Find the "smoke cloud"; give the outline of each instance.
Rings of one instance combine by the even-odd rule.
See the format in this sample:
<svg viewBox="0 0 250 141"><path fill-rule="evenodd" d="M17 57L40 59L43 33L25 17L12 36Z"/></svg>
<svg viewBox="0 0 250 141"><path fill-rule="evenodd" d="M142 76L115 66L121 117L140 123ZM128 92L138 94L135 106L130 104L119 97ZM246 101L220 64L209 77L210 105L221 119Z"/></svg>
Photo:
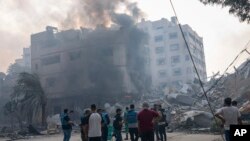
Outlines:
<svg viewBox="0 0 250 141"><path fill-rule="evenodd" d="M124 23L120 21L121 19L116 16L122 13L126 14L131 16L130 22L125 23L130 25L132 21L136 21L144 15L137 6L137 4L128 0L62 0L42 0L44 1L36 0L9 0L7 1L0 1L0 31L1 37L6 37L1 39L1 43L0 48L2 54L9 54L7 55L1 55L1 62L0 71L6 71L9 63L14 61L14 59L21 56L21 51L23 47L28 47L30 34L39 32L43 30L48 25L59 27L59 29L63 29L85 27L90 27L94 28L100 25L107 27L115 23L120 24ZM19 42L13 42L13 38Z"/></svg>
<svg viewBox="0 0 250 141"><path fill-rule="evenodd" d="M119 9L120 9L124 8L122 12L132 16L135 20L140 18L144 15L143 14L139 8L137 7L137 3L132 3L128 1L130 0L111 0L113 1L107 0L79 0L74 4L73 4L70 11L67 16L66 20L62 23L62 26L67 28L70 27L82 26L93 27L100 25L107 27L111 25L114 22L112 17L117 14L118 14Z"/></svg>
<svg viewBox="0 0 250 141"><path fill-rule="evenodd" d="M82 42L82 46L85 50L85 60L88 60L87 67L83 65L80 70L87 70L89 80L94 85L87 102L91 101L91 98L101 102L114 99L114 98L123 96L120 94L125 93L123 80L124 72L121 72L120 68L114 66L112 59L109 58L114 55L114 50L120 46L126 47L126 64L119 64L122 65L126 65L127 72L126 73L129 77L131 84L129 85L134 85L135 90L130 93L140 93L150 85L145 84L147 77L145 70L144 46L147 42L147 35L138 29L135 24L137 20L143 16L142 12L140 10L136 5L136 3L130 3L124 0L113 0L115 1L105 0L101 1L95 0L84 0L79 3L77 9L74 10L74 13L70 13L67 18L62 24L65 28L75 26L84 23L84 27L93 27L92 31L86 35ZM79 70L79 66L70 66L65 68L71 68L71 71L66 74L69 81L72 76L77 79L84 80L84 76ZM76 91L80 93L84 91L82 86L79 87L75 85L69 85L65 90L66 93L72 93L72 95L76 93ZM117 11L121 7L125 8L123 13ZM113 28L108 28L112 25L117 25ZM98 98L92 98L97 96ZM116 56L119 57L123 56Z"/></svg>

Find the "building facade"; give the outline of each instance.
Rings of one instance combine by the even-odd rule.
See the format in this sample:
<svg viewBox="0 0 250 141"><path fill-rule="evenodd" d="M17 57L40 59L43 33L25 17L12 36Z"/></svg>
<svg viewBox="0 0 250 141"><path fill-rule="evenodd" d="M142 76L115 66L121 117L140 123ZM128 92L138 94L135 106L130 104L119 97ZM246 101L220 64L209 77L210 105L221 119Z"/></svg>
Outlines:
<svg viewBox="0 0 250 141"><path fill-rule="evenodd" d="M23 65L28 68L31 68L31 53L30 48L23 48Z"/></svg>
<svg viewBox="0 0 250 141"><path fill-rule="evenodd" d="M149 56L148 63L150 65L152 78L152 83L153 87L177 86L182 83L192 83L198 78L195 71L189 54L181 32L174 16L173 18L172 16L171 21L163 18L157 21L148 21L142 20L139 24L138 22L138 27L149 35L149 42L147 48ZM198 35L189 25L185 24L186 25L181 25L184 31L184 35L190 48L192 56L197 67L200 76L202 81L206 81L207 76L203 42L203 38Z"/></svg>
<svg viewBox="0 0 250 141"><path fill-rule="evenodd" d="M23 48L23 52L22 57L23 58L15 59L15 63L13 64L16 64L23 68L24 69L19 71L21 72L23 71L26 72L30 72L31 70L31 55L30 48Z"/></svg>
<svg viewBox="0 0 250 141"><path fill-rule="evenodd" d="M31 67L32 72L38 74L46 94L53 104L50 112L55 113L61 112L62 108L80 106L80 107L89 106L83 104L88 104L102 102L111 102L109 100L118 96L122 93L135 93L137 91L131 78L131 72L137 72L128 68L129 64L127 57L127 47L122 38L127 38L122 36L118 39L108 38L107 34L97 34L88 29L58 31L57 28L48 26L45 31L31 35ZM107 95L112 96L112 98L106 99ZM121 78L121 82L115 78ZM109 91L106 96L105 92ZM97 96L93 94L97 92ZM117 99L121 99L121 97L117 97Z"/></svg>

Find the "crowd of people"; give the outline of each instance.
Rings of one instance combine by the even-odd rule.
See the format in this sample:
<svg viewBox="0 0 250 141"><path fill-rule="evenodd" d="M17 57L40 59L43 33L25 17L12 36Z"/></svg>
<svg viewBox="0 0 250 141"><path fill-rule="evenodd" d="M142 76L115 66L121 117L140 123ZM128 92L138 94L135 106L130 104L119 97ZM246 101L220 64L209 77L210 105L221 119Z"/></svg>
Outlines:
<svg viewBox="0 0 250 141"><path fill-rule="evenodd" d="M145 102L142 106L142 108L140 112L135 111L135 106L136 105L132 104L124 110L124 113L121 108L116 109L116 114L112 121L109 115L105 110L101 109L97 109L96 105L94 104L91 105L90 110L86 110L81 118L81 122L80 126L81 132L81 137L82 141L107 141L110 135L115 137L117 141L122 141L122 129L125 129L125 136L124 140L128 140L130 135L130 141L138 141L139 137L143 141L154 141L155 139L158 141L167 141L166 127L168 126L168 122L165 109L161 105L155 104L151 109L149 104ZM241 117L240 113L237 107L237 102L232 100L231 98L226 98L224 101L224 106L216 112L215 116L220 119L225 132L225 137L226 141L230 141L230 125L242 124ZM70 118L70 114L74 112L72 111L68 112L68 109L65 109L61 115L61 119L62 127L64 135L64 141L69 141L71 136L72 128L74 125ZM111 124L112 130L109 129Z"/></svg>
<svg viewBox="0 0 250 141"><path fill-rule="evenodd" d="M137 112L133 103L123 111L122 109L118 108L116 110L116 115L111 119L109 115L104 109L97 109L95 104L90 105L90 110L85 110L85 111L81 118L81 122L80 126L81 132L81 137L82 141L107 141L109 136L110 135L115 137L117 141L128 140L130 136L130 141L138 141L139 137L143 141L154 141L156 135L156 139L160 141L167 141L166 128L167 124L168 126L165 109L160 105L155 104L151 109L148 103L143 103L141 111ZM72 111L68 112L68 109L65 109L61 116L61 120L64 137L63 141L69 141L71 136L72 128L74 124L70 118L70 114L74 113ZM125 129L125 139L122 138L122 130ZM113 127L111 131L109 127Z"/></svg>

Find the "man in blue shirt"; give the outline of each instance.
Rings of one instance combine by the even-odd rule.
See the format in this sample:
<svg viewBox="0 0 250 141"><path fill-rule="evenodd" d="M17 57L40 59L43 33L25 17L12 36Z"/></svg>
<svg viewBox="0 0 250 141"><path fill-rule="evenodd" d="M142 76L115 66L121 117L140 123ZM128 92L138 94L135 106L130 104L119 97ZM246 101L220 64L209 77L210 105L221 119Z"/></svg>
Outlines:
<svg viewBox="0 0 250 141"><path fill-rule="evenodd" d="M132 104L130 105L130 109L127 113L125 119L128 125L129 134L130 134L131 141L138 141L139 136L138 135L138 129L137 116L137 112L135 112L134 108L136 107Z"/></svg>
<svg viewBox="0 0 250 141"><path fill-rule="evenodd" d="M72 122L70 119L69 115L68 114L68 109L64 109L64 112L60 115L62 127L64 133L64 137L63 141L69 141L71 136L72 128L73 123Z"/></svg>
<svg viewBox="0 0 250 141"><path fill-rule="evenodd" d="M102 109L98 109L97 112L101 115L102 119L102 141L107 141L108 139L108 126L110 123L110 119L108 113L106 113L106 111Z"/></svg>

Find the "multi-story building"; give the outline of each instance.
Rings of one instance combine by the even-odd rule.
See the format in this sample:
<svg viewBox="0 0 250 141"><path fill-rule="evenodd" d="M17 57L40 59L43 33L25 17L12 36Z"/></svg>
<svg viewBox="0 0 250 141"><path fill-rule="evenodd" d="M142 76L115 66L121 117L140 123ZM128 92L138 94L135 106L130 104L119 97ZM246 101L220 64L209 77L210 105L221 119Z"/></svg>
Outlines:
<svg viewBox="0 0 250 141"><path fill-rule="evenodd" d="M122 39L116 39L110 38L105 34L97 34L88 29L74 30L74 29L62 31L59 32L56 28L48 26L45 31L31 35L31 64L32 72L38 74L46 94L53 104L51 109L53 113L57 113L64 107L71 107L78 106L82 107L87 106L90 106L85 104L104 102L111 102L107 101L118 96L122 93L127 94L137 92L130 74L138 71L130 69L127 54L128 54L126 45ZM121 85L117 83L120 81L114 79L118 75L117 73L121 74ZM104 99L110 95L114 97L108 99ZM108 94L105 93L109 87ZM98 93L98 95L94 95L94 93ZM121 97L117 97L117 99L121 99ZM108 73L102 73L103 72L110 72ZM106 80L99 80L104 79Z"/></svg>
<svg viewBox="0 0 250 141"><path fill-rule="evenodd" d="M196 78L197 80L197 75L195 71L189 54L181 32L177 23L175 17L172 17L170 22L169 20L163 18L157 21L148 21L142 20L139 24L138 22L138 27L149 35L149 42L147 48L149 55L149 62L151 70L152 78L152 83L153 87L170 86L176 86L181 83L192 83ZM186 25L181 25L184 32L185 39L186 39L191 51L192 56L197 67L199 74L201 77L202 81L206 81L207 74L206 73L205 55L204 54L203 38L198 35L189 25L185 24Z"/></svg>
<svg viewBox="0 0 250 141"><path fill-rule="evenodd" d="M23 65L28 68L31 68L31 55L30 48L23 48Z"/></svg>
<svg viewBox="0 0 250 141"><path fill-rule="evenodd" d="M24 66L24 61L21 57L21 59L15 59L15 64L19 65L20 66Z"/></svg>
<svg viewBox="0 0 250 141"><path fill-rule="evenodd" d="M30 48L23 48L23 53L22 58L20 58L15 60L15 64L16 64L22 67L26 68L27 71L31 69L31 57Z"/></svg>

